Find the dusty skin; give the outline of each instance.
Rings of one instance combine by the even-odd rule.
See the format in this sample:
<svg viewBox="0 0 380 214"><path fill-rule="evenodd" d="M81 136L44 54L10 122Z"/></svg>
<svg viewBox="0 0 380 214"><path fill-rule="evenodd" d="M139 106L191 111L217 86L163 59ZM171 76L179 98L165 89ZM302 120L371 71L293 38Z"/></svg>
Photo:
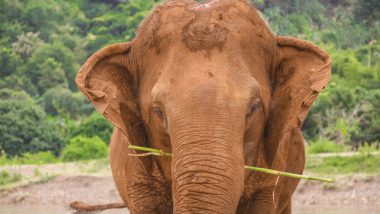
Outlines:
<svg viewBox="0 0 380 214"><path fill-rule="evenodd" d="M280 177L276 183L277 176L245 171L243 165L251 165L302 174L305 163L305 158L302 134L300 130L303 121L320 91L324 89L330 77L331 60L324 51L311 43L294 38L277 36L273 34L255 9L243 0L217 0L200 3L190 0L178 1L167 1L155 8L139 29L136 38L129 42L107 46L91 56L83 66L76 79L77 85L99 112L115 125L110 148L110 159L113 176L117 189L125 204L133 214L160 213L291 213L291 197L298 184L298 180ZM173 153L173 159L155 157L134 157L127 154L137 152L128 149L128 144L157 148ZM76 202L71 207L81 210L93 210L92 206Z"/></svg>

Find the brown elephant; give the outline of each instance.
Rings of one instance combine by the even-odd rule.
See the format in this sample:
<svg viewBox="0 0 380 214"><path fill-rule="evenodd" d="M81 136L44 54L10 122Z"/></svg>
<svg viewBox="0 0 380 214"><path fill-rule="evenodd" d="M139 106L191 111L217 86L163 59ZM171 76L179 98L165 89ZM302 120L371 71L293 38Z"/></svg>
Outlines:
<svg viewBox="0 0 380 214"><path fill-rule="evenodd" d="M305 156L301 126L312 104L321 90L325 88L330 77L331 59L321 48L308 42L289 37L275 36L255 9L243 0L217 0L200 3L192 0L177 1L167 1L156 7L139 28L136 38L129 42L107 46L91 56L83 66L76 79L79 88L89 99L100 113L115 125L110 148L110 160L114 181L125 204L132 214L161 213L291 213L291 197L298 184L299 180L244 170L245 164L302 174L305 163ZM155 148L174 153L172 158L151 156L134 157L127 154L139 153L128 148L129 144ZM92 206L76 202L71 207L84 210L100 209L124 205Z"/></svg>

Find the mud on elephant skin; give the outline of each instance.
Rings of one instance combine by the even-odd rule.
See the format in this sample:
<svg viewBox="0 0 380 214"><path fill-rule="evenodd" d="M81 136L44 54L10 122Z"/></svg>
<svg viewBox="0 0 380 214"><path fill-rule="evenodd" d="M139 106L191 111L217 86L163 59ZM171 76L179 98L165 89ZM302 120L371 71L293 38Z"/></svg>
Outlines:
<svg viewBox="0 0 380 214"><path fill-rule="evenodd" d="M155 9L139 28L136 38L128 42L106 46L90 57L79 72L76 81L80 89L100 112L115 126L110 148L110 161L115 184L130 213L291 213L291 197L298 184L298 180L280 177L275 188L277 176L245 171L243 165L253 165L302 174L304 168L305 158L301 129L302 123L318 94L327 84L330 77L331 62L328 55L320 48L308 42L293 38L274 35L256 10L243 0L217 0L200 3L190 0L177 1L166 1ZM132 157L127 154L137 152L128 149L128 144L157 148L173 153L173 159L158 157ZM72 206L78 209L91 209L90 205L77 203Z"/></svg>

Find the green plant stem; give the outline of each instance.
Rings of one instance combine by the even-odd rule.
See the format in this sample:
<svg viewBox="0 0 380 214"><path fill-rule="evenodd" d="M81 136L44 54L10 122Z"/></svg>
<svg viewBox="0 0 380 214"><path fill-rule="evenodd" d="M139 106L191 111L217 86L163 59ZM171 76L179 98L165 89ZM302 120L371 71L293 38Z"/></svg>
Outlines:
<svg viewBox="0 0 380 214"><path fill-rule="evenodd" d="M150 148L137 146L131 145L130 144L128 148L141 151L149 152L153 154L153 155L160 156L167 156L172 157L172 154L170 153L166 153L161 150Z"/></svg>
<svg viewBox="0 0 380 214"><path fill-rule="evenodd" d="M312 176L302 175L274 170L263 168L251 166L245 166L244 168L248 170L261 172L275 175L289 177L298 179L313 180L331 183L335 183L335 179L329 178L324 178ZM132 149L142 151L149 152L153 155L162 156L167 156L172 157L172 153L166 153L161 150L139 146L129 145L129 148Z"/></svg>
<svg viewBox="0 0 380 214"><path fill-rule="evenodd" d="M335 181L335 179L329 178L324 178L311 176L295 174L294 173L282 172L280 171L263 168L251 166L245 166L245 169L253 171L256 171L271 174L275 175L288 177L300 179L311 180L321 181L323 182L334 183Z"/></svg>

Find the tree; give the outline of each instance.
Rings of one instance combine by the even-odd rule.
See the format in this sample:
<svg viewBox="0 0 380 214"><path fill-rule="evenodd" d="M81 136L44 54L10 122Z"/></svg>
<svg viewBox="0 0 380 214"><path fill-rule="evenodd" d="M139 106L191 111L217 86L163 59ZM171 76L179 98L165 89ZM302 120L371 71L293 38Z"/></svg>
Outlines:
<svg viewBox="0 0 380 214"><path fill-rule="evenodd" d="M68 88L67 87L67 80L61 64L52 58L47 58L42 64L38 65L39 72L40 76L37 83L39 94L42 94L47 90L51 88L59 86Z"/></svg>
<svg viewBox="0 0 380 214"><path fill-rule="evenodd" d="M37 83L39 82L43 71L41 66L45 63L45 68L49 67L54 68L55 73L53 74L57 77L62 77L62 71L64 72L64 76L66 80L62 79L58 81L63 82L67 81L68 85L71 90L78 90L74 81L76 74L80 66L73 52L68 48L63 45L59 42L51 44L45 44L41 46L28 58L27 63L24 69L25 74L34 82ZM46 71L45 69L45 73L50 73L54 71ZM50 58L55 61L50 60L47 62L45 61Z"/></svg>
<svg viewBox="0 0 380 214"><path fill-rule="evenodd" d="M19 55L12 51L12 49L5 47L1 48L0 49L0 78L3 78L13 73L18 69L20 62L21 64L21 59Z"/></svg>
<svg viewBox="0 0 380 214"><path fill-rule="evenodd" d="M17 70L16 70L10 75L9 75L2 79L0 79L0 89L6 88L15 90L16 91L24 91L31 95L37 94L37 89L35 85L28 77L22 74Z"/></svg>
<svg viewBox="0 0 380 214"><path fill-rule="evenodd" d="M75 136L79 135L89 137L97 136L99 137L105 142L109 143L111 136L113 128L113 127L103 116L96 112L93 112L93 113L90 117L83 120L79 125L75 125L71 127L70 136Z"/></svg>
<svg viewBox="0 0 380 214"><path fill-rule="evenodd" d="M70 16L70 4L64 1L48 0L34 0L32 1L25 1L22 7L22 11L18 19L25 23L28 27L30 31L36 32L40 32L41 38L46 41L49 41L51 32L55 31L58 26L66 21Z"/></svg>
<svg viewBox="0 0 380 214"><path fill-rule="evenodd" d="M376 0L364 0L366 1L360 0L356 0L354 6L354 14L356 19L360 21L364 21L366 24L371 25L380 20L380 1Z"/></svg>
<svg viewBox="0 0 380 214"><path fill-rule="evenodd" d="M19 54L24 57L30 56L33 52L36 49L43 44L43 42L39 37L39 33L27 32L26 34L22 34L18 36L17 37L17 41L13 43L12 44L12 49L14 52Z"/></svg>
<svg viewBox="0 0 380 214"><path fill-rule="evenodd" d="M93 110L92 106L85 97L84 95L79 92L73 93L69 89L60 87L55 87L50 89L49 89L44 93L40 102L41 106L43 107L47 114L54 116L70 116L70 118L77 118L85 116L90 114Z"/></svg>
<svg viewBox="0 0 380 214"><path fill-rule="evenodd" d="M64 141L64 137L59 126L51 121L49 121L45 113L34 101L29 95L22 91L13 91L9 89L0 89L0 147L10 156L20 155L26 152L34 153L40 151L52 151L58 156Z"/></svg>
<svg viewBox="0 0 380 214"><path fill-rule="evenodd" d="M20 25L20 23L16 21L21 13L23 4L20 1L16 0L12 1L4 0L0 0L0 33L1 37L7 37L15 35L20 35L18 34L22 32L22 30L25 26ZM13 25L17 25L16 30L19 33L15 34L9 32L14 32L14 27L11 26ZM10 42L14 42L12 41L7 41Z"/></svg>
<svg viewBox="0 0 380 214"><path fill-rule="evenodd" d="M12 22L7 22L3 21L5 22L0 22L0 35L1 33L0 44L2 44L4 46L9 46L9 44L13 44L12 43L17 41L17 36L18 36L24 33L26 27L25 25L21 23L16 21ZM1 17L0 20L2 20Z"/></svg>

